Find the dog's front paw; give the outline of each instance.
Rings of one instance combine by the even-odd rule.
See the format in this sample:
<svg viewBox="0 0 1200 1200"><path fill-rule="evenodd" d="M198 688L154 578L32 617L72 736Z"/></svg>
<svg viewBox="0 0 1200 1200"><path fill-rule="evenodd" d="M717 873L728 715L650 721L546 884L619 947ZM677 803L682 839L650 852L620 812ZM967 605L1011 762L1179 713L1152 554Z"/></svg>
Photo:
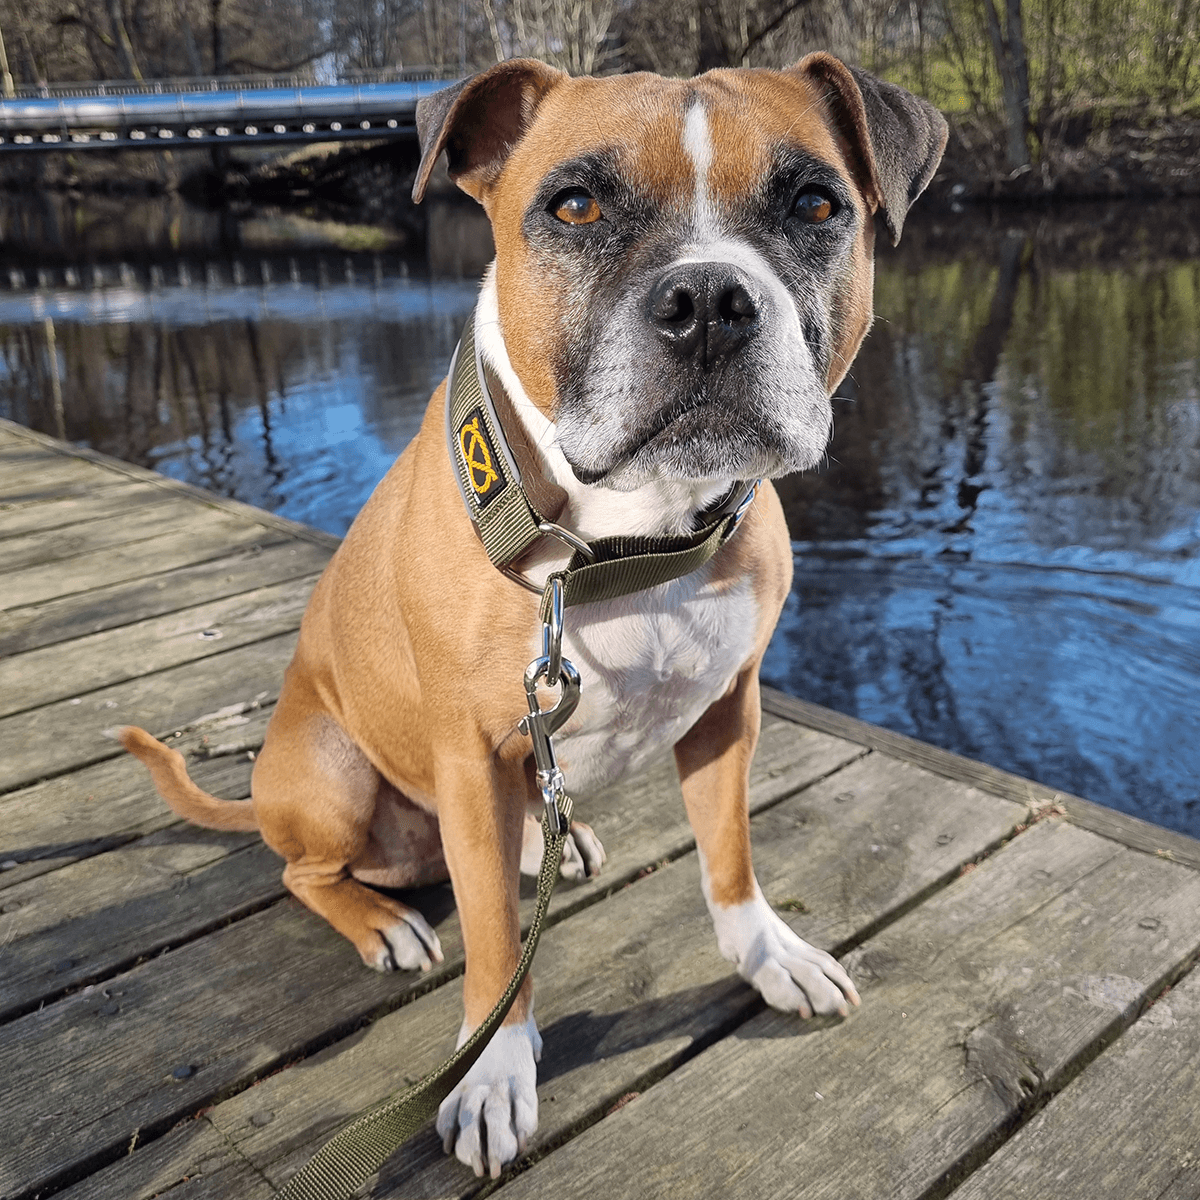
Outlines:
<svg viewBox="0 0 1200 1200"><path fill-rule="evenodd" d="M572 822L564 847L561 874L563 878L574 881L596 876L606 860L606 854L601 843L591 827L580 822ZM520 868L522 874L535 877L539 874L544 847L541 825L534 816L526 814Z"/></svg>
<svg viewBox="0 0 1200 1200"><path fill-rule="evenodd" d="M493 1179L498 1177L503 1166L522 1152L537 1126L536 1060L540 1059L542 1042L532 1013L524 1024L501 1027L472 1067L439 1108L436 1126L446 1151L474 1169L476 1176L483 1176L486 1165ZM469 1034L465 1026L459 1038L460 1046Z"/></svg>
<svg viewBox="0 0 1200 1200"><path fill-rule="evenodd" d="M815 1013L848 1015L848 1003L858 1006L860 998L846 971L831 955L806 943L776 914L760 894L753 900L733 906L710 905L720 953L736 965L739 975L757 989L772 1007L810 1017Z"/></svg>

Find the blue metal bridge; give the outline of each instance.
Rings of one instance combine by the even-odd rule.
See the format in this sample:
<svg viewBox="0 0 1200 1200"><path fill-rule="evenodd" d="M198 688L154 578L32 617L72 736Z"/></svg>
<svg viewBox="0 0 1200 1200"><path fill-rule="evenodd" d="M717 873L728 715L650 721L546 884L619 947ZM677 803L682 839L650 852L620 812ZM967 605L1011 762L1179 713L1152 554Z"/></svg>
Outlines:
<svg viewBox="0 0 1200 1200"><path fill-rule="evenodd" d="M128 149L157 150L225 145L257 145L337 140L407 138L415 136L416 101L449 85L454 80L426 72L383 80L362 78L324 86L309 78L251 77L130 84L72 84L40 89L22 89L25 94L0 100L0 154Z"/></svg>

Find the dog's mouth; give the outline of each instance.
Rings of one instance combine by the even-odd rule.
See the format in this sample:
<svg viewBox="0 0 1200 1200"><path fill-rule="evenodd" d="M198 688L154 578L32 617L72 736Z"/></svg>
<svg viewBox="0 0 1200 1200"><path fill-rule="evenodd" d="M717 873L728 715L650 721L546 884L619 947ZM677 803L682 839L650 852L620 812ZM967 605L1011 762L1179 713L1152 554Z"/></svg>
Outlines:
<svg viewBox="0 0 1200 1200"><path fill-rule="evenodd" d="M580 482L586 484L596 484L634 465L636 459L654 457L659 443L665 447L668 442L681 442L703 430L712 430L711 424L705 421L705 409L715 414L719 407L716 401L701 395L692 394L681 398L655 416L649 426L639 431L618 451L609 465L601 469L590 469L567 458L568 464Z"/></svg>

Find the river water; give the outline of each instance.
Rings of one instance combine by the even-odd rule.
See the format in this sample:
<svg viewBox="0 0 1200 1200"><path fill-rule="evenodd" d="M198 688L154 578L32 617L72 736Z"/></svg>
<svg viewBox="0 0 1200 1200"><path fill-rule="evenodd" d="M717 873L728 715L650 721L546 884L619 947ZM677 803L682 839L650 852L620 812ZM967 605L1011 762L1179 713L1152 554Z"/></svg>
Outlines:
<svg viewBox="0 0 1200 1200"><path fill-rule="evenodd" d="M763 668L765 680L799 696L1197 836L1200 832L1200 217L1182 206L1123 204L1035 213L913 214L900 249L879 251L876 324L835 404L836 435L824 470L780 482L795 549L795 586ZM454 208L438 217L433 256L414 259L388 231L267 214L199 213L166 201L116 213L97 202L53 201L35 213L9 202L0 267L0 414L339 534L416 429L429 394L444 373L487 253L486 229L468 212Z"/></svg>

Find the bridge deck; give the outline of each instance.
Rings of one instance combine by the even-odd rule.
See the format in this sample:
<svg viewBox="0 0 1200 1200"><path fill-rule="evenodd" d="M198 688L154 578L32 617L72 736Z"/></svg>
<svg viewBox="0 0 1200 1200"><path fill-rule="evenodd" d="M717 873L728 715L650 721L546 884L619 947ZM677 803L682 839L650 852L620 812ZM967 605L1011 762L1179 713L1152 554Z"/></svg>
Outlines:
<svg viewBox="0 0 1200 1200"><path fill-rule="evenodd" d="M849 1020L806 1023L766 1011L717 955L699 889L696 858L678 794L667 767L587 808L611 858L600 880L560 889L535 969L546 1050L540 1073L541 1125L529 1159L501 1182L507 1195L902 1197L1200 1197L1194 1114L1200 1094L1200 975L1188 973L1200 949L1200 845L1190 840L771 692L753 782L755 857L766 896L802 934L847 958L864 998ZM212 834L177 822L102 730L132 721L174 738L202 787L242 798L308 591L335 543L323 535L4 424L0 430L0 934L0 1196L128 1200L266 1197L343 1120L433 1066L450 1050L458 1026L461 943L449 890L430 888L415 901L438 927L447 962L431 976L379 976L363 968L348 943L284 894L277 859L252 836ZM469 1197L491 1189L444 1155L428 1128L389 1163L369 1193L377 1197Z"/></svg>
<svg viewBox="0 0 1200 1200"><path fill-rule="evenodd" d="M370 138L374 140L414 137L417 101L448 86L448 79L414 79L390 82L368 82L318 86L226 88L222 90L144 90L136 92L90 92L81 95L29 96L0 99L0 155L69 151L193 148L211 145L266 145Z"/></svg>

